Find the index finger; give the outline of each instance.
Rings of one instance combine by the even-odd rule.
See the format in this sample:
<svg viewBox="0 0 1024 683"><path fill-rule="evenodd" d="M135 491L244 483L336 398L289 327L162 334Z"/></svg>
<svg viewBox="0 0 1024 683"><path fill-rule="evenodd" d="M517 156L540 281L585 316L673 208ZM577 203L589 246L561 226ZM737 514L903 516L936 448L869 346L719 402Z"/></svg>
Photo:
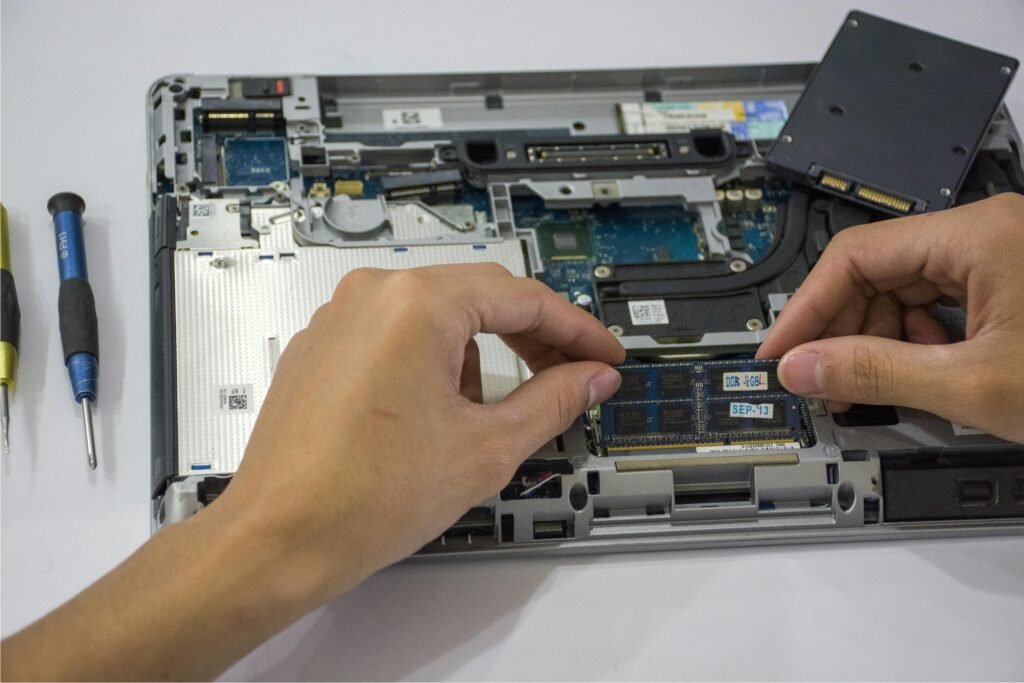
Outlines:
<svg viewBox="0 0 1024 683"><path fill-rule="evenodd" d="M862 225L844 230L833 239L810 274L787 303L758 352L758 358L778 357L799 344L819 338L829 324L851 300L859 298L867 301L879 293L893 291L898 295L929 290L907 286L923 279L945 293L954 294L966 284L966 269L962 261L958 268L953 257L964 255L953 244L957 232L970 218L972 207L966 206L944 211ZM907 304L920 304L926 301L902 301Z"/></svg>
<svg viewBox="0 0 1024 683"><path fill-rule="evenodd" d="M622 363L626 353L620 342L591 314L571 304L544 284L531 278L509 276L493 272L483 272L470 266L464 270L449 266L444 272L449 288L447 300L459 306L464 316L465 332L469 338L479 333L491 333L508 336L520 335L558 351L570 360L594 360L612 364Z"/></svg>

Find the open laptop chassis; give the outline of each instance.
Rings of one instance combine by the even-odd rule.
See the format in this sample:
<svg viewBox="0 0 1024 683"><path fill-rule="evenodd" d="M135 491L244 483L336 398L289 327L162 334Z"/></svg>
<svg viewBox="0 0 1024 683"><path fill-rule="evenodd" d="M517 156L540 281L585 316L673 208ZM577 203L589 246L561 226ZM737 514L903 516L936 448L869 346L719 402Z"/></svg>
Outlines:
<svg viewBox="0 0 1024 683"><path fill-rule="evenodd" d="M437 263L498 261L517 274L537 277L596 315L622 340L633 360L650 364L750 358L785 302L838 230L888 216L771 176L763 157L815 67L810 64L708 68L484 74L248 77L178 75L159 79L148 92L152 268L152 488L154 529L181 520L216 499L236 469L280 352L347 271L362 266L396 268ZM840 417L813 400L800 405L805 429L796 441L624 450L607 449L600 433L601 411L594 411L525 463L505 492L481 503L421 554L488 554L597 551L1011 533L1024 531L1024 448L922 412L892 407L859 407ZM1020 139L1005 108L1000 107L960 194L960 204L999 190L1024 190ZM485 399L497 400L529 376L523 365L494 339L481 339ZM958 310L940 312L956 334Z"/></svg>

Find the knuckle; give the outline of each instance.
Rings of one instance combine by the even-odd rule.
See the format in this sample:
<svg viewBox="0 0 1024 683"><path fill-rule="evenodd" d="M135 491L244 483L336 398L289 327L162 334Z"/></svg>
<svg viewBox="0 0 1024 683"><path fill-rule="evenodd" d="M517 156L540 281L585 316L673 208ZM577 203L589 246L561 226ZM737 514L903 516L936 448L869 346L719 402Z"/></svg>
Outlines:
<svg viewBox="0 0 1024 683"><path fill-rule="evenodd" d="M312 328L318 327L323 324L330 316L332 308L332 304L331 301L326 303L322 304L315 310L306 327L295 336L302 334Z"/></svg>
<svg viewBox="0 0 1024 683"><path fill-rule="evenodd" d="M987 200L1000 211L1006 213L1009 218L1024 219L1024 195L1014 192L1003 192Z"/></svg>
<svg viewBox="0 0 1024 683"><path fill-rule="evenodd" d="M853 345L849 357L848 363L827 367L825 380L826 392L829 387L836 387L841 398L851 398L856 401L877 402L891 396L897 383L897 367L891 355L883 346L866 342L860 342Z"/></svg>
<svg viewBox="0 0 1024 683"><path fill-rule="evenodd" d="M541 326L548 317L556 313L563 314L565 309L573 311L578 310L541 281L529 278L522 278L523 286L529 298L529 304L532 308L533 316L526 331L535 330Z"/></svg>
<svg viewBox="0 0 1024 683"><path fill-rule="evenodd" d="M281 353L277 364L286 363L290 363L293 356L302 356L309 345L309 336L308 327L295 333L290 339Z"/></svg>
<svg viewBox="0 0 1024 683"><path fill-rule="evenodd" d="M512 276L512 273L504 266L495 262L485 262L472 266L483 274L496 276L507 277Z"/></svg>
<svg viewBox="0 0 1024 683"><path fill-rule="evenodd" d="M389 272L383 286L391 292L400 296L417 295L425 288L432 286L434 278L422 269L406 269Z"/></svg>
<svg viewBox="0 0 1024 683"><path fill-rule="evenodd" d="M550 394L550 403L549 410L551 414L555 416L560 426L564 427L570 424L579 414L578 404L576 393L569 387L562 386Z"/></svg>
<svg viewBox="0 0 1024 683"><path fill-rule="evenodd" d="M364 267L355 269L344 275L338 283L333 294L334 298L338 298L343 297L355 290L365 287L380 277L382 271L378 269Z"/></svg>
<svg viewBox="0 0 1024 683"><path fill-rule="evenodd" d="M860 240L863 226L854 226L840 231L831 238L825 252L830 252L834 256L844 255L852 249L855 249Z"/></svg>
<svg viewBox="0 0 1024 683"><path fill-rule="evenodd" d="M1004 192L964 208L976 207L978 221L987 229L971 232L971 240L965 242L966 248L979 251L982 258L991 258L992 254L1009 254L1014 246L1019 246L1018 233L1024 226L1024 195L1012 192Z"/></svg>
<svg viewBox="0 0 1024 683"><path fill-rule="evenodd" d="M522 278L533 291L535 295L545 303L557 306L563 306L569 309L576 310L568 301L565 297L558 294L551 287L536 279L530 278Z"/></svg>

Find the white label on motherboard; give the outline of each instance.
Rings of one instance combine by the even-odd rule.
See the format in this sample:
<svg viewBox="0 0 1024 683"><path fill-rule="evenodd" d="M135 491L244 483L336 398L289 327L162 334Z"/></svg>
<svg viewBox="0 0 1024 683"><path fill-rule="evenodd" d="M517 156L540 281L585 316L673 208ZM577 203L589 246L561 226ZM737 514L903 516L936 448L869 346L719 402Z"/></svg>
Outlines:
<svg viewBox="0 0 1024 683"><path fill-rule="evenodd" d="M770 419L774 417L774 405L771 403L760 403L730 402L729 413L730 417L739 418Z"/></svg>
<svg viewBox="0 0 1024 683"><path fill-rule="evenodd" d="M215 399L215 411L220 414L236 414L253 412L253 387L250 383L240 385L222 385L217 387Z"/></svg>
<svg viewBox="0 0 1024 683"><path fill-rule="evenodd" d="M628 302L629 310L631 321L633 326L656 325L664 325L669 323L666 305L664 300L641 300Z"/></svg>
<svg viewBox="0 0 1024 683"><path fill-rule="evenodd" d="M765 371L754 371L750 372L727 372L723 373L723 391L766 391L768 387L768 373Z"/></svg>
<svg viewBox="0 0 1024 683"><path fill-rule="evenodd" d="M386 109L382 112L384 128L388 130L409 130L442 127L442 117L440 108L417 108L415 109Z"/></svg>

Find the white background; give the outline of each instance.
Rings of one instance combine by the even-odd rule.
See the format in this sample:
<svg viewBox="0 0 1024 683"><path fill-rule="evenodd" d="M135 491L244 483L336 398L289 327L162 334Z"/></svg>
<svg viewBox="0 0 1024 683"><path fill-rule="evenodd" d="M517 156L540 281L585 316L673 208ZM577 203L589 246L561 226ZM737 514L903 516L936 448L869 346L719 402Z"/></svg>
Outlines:
<svg viewBox="0 0 1024 683"><path fill-rule="evenodd" d="M20 384L14 398L12 451L2 464L2 632L7 635L64 601L127 556L149 533L149 385L147 221L144 93L152 80L169 73L365 73L606 68L819 60L850 6L842 2L464 2L170 2L3 2L2 9L2 197L9 210L15 271L23 314ZM1019 678L1024 670L1024 537L996 539L680 552L574 559L412 564L392 568L297 623L227 672L230 678L668 679L689 678ZM99 311L102 357L97 425L100 467L87 472L78 407L73 404L62 362L56 321L57 277L47 198L59 190L74 190L86 198L88 260ZM1024 59L1024 3L1011 0L982 2L871 2L856 7ZM1024 78L1018 77L1008 97L1016 120L1024 123Z"/></svg>

